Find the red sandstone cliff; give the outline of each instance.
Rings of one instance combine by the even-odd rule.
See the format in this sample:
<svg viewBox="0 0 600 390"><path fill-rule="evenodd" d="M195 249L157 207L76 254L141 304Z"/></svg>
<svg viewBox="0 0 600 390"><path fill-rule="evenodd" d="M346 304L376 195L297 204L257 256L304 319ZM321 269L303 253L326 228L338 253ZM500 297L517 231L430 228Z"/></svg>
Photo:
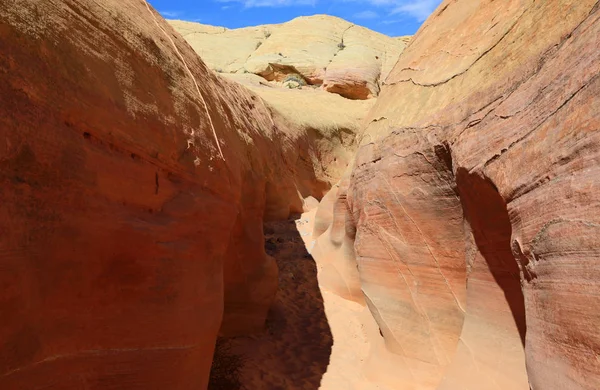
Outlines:
<svg viewBox="0 0 600 390"><path fill-rule="evenodd" d="M263 219L281 218L302 209L301 196L321 196L327 184L316 176L310 163L298 164L299 158L313 154L310 137L279 125L258 97L239 85L223 80L209 71L185 41L143 0L60 0L43 1L11 0L0 3L0 318L0 389L60 388L205 389L217 333L234 334L261 329L277 285L277 270L272 259L265 254L262 227Z"/></svg>

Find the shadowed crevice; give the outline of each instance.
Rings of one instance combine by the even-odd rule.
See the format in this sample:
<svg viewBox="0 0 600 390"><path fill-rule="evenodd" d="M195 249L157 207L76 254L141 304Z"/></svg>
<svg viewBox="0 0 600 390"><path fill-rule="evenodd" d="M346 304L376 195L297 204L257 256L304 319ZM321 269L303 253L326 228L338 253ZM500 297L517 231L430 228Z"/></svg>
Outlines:
<svg viewBox="0 0 600 390"><path fill-rule="evenodd" d="M295 219L285 221L269 222L265 224L265 249L267 254L275 258L279 269L279 289L266 321L266 330L257 335L220 339L217 344L208 390L301 389L318 389L329 364L333 343L330 327L325 314L323 298L318 285L316 264L306 249L297 229Z"/></svg>
<svg viewBox="0 0 600 390"><path fill-rule="evenodd" d="M457 171L456 180L465 217L470 226L477 249L484 259L497 284L502 290L520 335L523 346L525 345L526 323L524 300L520 279L520 271L511 249L511 238L512 230L505 202L492 182L476 174L472 174L461 168Z"/></svg>

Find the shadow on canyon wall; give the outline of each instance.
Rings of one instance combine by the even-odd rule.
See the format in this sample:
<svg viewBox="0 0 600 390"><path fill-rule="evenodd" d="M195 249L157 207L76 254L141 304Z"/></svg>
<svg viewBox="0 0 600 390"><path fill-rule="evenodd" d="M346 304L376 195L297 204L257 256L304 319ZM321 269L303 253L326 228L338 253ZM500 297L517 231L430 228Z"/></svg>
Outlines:
<svg viewBox="0 0 600 390"><path fill-rule="evenodd" d="M325 314L323 300L318 284L315 262L307 251L297 230L295 219L283 221L265 223L265 247L267 254L275 258L279 269L279 289L267 319L265 332L255 335L218 340L210 378L209 390L249 390L262 389L277 390L300 389L318 389L329 364L333 340L329 325Z"/></svg>

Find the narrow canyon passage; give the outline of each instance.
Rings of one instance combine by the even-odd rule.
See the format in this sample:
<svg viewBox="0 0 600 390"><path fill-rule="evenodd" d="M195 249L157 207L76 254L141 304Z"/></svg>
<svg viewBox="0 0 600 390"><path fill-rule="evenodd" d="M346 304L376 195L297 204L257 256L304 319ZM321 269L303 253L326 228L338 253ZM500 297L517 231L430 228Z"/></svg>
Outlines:
<svg viewBox="0 0 600 390"><path fill-rule="evenodd" d="M244 7L250 0L197 1L189 18L209 16L208 3L222 11L218 26L162 18L179 14L177 0L0 0L0 390L600 390L600 23L600 0L374 1L360 13L377 17L349 21L329 15L308 15L298 7ZM401 31L410 12L398 3L431 5L413 31ZM314 1L312 8L335 9L358 1ZM277 24L251 25L249 18L263 23L278 12Z"/></svg>
<svg viewBox="0 0 600 390"><path fill-rule="evenodd" d="M317 389L328 366L332 347L332 335L325 313L323 299L317 281L317 271L315 263L306 250L297 228L297 222L292 219L265 224L265 243L267 254L275 258L279 269L279 288L275 299L267 318L265 331L253 336L240 337L220 340L217 344L209 386L210 390L257 389Z"/></svg>
<svg viewBox="0 0 600 390"><path fill-rule="evenodd" d="M317 237L323 232L314 226L317 212L317 208L283 221L264 224L266 253L276 259L279 270L279 288L266 322L266 329L256 335L221 339L217 343L209 390L258 389L289 389L326 390L347 389L358 390L431 388L421 387L395 374L403 363L400 357L387 351L379 327L366 305L360 301L345 299L335 289L331 291L331 271L327 268L333 254L322 250ZM492 183L474 174L459 169L456 180L465 220L464 233L467 273L467 313L456 351L438 389L528 389L524 356L525 325L525 311L518 266L510 250L511 227L506 204ZM321 210L330 205L324 199Z"/></svg>
<svg viewBox="0 0 600 390"><path fill-rule="evenodd" d="M267 318L265 330L257 335L218 339L208 390L298 389L317 390L354 389L358 390L393 389L366 377L364 368L377 362L370 361L369 355L373 348L383 349L383 342L378 327L366 306L343 298L324 287L323 265L308 252L316 246L313 232L316 209L283 221L265 223L265 248L268 254L276 259L279 270L279 287L275 300Z"/></svg>

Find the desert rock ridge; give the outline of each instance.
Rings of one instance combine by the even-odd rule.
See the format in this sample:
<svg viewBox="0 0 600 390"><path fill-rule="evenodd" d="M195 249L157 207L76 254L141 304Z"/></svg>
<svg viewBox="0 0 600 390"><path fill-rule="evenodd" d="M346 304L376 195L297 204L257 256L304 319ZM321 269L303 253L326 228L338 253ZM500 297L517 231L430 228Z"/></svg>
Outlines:
<svg viewBox="0 0 600 390"><path fill-rule="evenodd" d="M339 18L326 15L316 15L299 17L282 24L230 29L177 20L168 21L190 44L199 55L205 59L210 68L224 74L255 74L269 81L284 81L291 75L295 75L312 85L318 85L322 89L350 99L361 100L377 97L382 83L386 78L407 44L409 37L392 38ZM226 51L221 49L227 47Z"/></svg>

